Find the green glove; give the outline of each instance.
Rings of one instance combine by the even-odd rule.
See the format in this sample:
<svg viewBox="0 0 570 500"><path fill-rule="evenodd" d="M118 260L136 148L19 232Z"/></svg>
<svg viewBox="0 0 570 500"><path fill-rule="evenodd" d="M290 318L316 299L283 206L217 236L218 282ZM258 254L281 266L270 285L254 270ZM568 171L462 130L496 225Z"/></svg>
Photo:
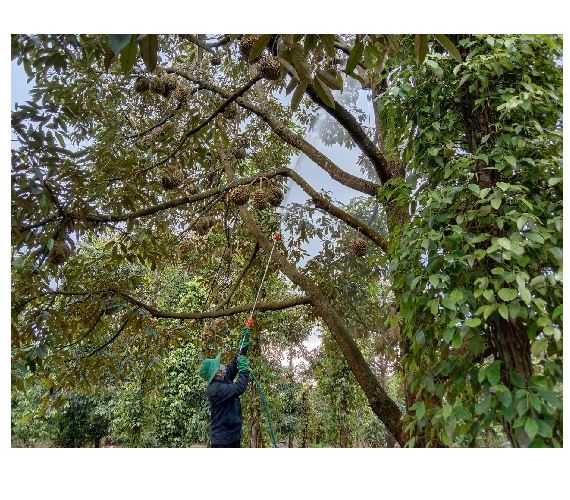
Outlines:
<svg viewBox="0 0 570 500"><path fill-rule="evenodd" d="M239 372L248 370L249 362L249 360L243 355L239 357L237 365L237 368Z"/></svg>
<svg viewBox="0 0 570 500"><path fill-rule="evenodd" d="M240 343L239 346L242 347L246 347L250 345L250 339L249 341L250 332L250 328L248 327L243 327L241 333Z"/></svg>

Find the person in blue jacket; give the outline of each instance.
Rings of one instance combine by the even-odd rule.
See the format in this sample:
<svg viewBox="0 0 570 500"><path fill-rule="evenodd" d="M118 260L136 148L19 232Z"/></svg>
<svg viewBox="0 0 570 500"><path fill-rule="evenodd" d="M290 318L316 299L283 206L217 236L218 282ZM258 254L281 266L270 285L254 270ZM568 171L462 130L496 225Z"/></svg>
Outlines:
<svg viewBox="0 0 570 500"><path fill-rule="evenodd" d="M206 394L210 404L211 421L210 428L210 440L212 448L239 448L242 434L242 411L239 397L245 392L249 379L249 360L245 357L249 344L249 327L243 327L240 342L240 347L227 367L221 364L221 352L213 359L207 359L202 362L199 371L199 375L208 382ZM238 379L234 384L233 380L239 372Z"/></svg>

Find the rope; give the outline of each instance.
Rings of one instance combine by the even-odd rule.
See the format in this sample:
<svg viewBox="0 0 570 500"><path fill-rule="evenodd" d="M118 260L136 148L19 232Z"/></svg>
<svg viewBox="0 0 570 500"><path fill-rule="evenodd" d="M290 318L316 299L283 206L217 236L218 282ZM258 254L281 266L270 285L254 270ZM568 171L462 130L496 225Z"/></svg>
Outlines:
<svg viewBox="0 0 570 500"><path fill-rule="evenodd" d="M260 392L261 396L264 406L271 434L271 435L274 445L275 448L278 448L274 434L267 407L263 392L259 383L252 371L250 369L250 372L257 385Z"/></svg>

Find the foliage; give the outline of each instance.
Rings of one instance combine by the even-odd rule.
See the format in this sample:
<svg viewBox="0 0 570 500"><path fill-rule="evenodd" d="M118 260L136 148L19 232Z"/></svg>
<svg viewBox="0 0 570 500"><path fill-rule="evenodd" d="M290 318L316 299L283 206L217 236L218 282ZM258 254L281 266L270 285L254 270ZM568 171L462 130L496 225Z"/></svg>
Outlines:
<svg viewBox="0 0 570 500"><path fill-rule="evenodd" d="M183 446L204 439L206 412L196 379L186 369L221 349L227 358L255 300L268 257L272 255L252 330L253 366L279 415L279 435L316 437L319 426L327 443L367 441L350 430L364 418L371 445L380 443L377 415L401 446L477 445L499 425L512 446L562 446L562 37L553 35L285 35L221 35L208 39L200 35L12 35L12 54L34 84L29 100L12 111L12 129L17 146L12 150L12 384L22 391L30 375L45 388L38 411L70 411L59 425L67 443L79 443L97 418L88 416L99 407L129 444ZM361 194L345 206L289 166L299 152L338 183ZM308 132L326 114L323 142L359 148L360 177L308 142ZM270 183L286 192L282 208L235 207L228 194L239 184L253 192ZM283 351L318 360L281 394ZM243 396L244 409L268 438L254 389ZM355 101L361 91L376 103L375 127L368 127ZM326 331L323 347L312 355L301 345L317 323ZM212 341L202 341L201 328L216 317L225 317L229 326ZM256 61L258 56L279 60L279 79L266 79ZM366 238L369 253L363 258L350 253L349 241L357 234ZM287 191L294 181L310 201L287 200ZM271 235L284 228L291 236L272 247ZM323 250L308 256L304 244L317 240ZM203 235L198 222L213 216L214 226ZM374 361L380 356L388 365L382 381ZM305 407L297 398L318 379ZM301 430L304 414L313 421Z"/></svg>

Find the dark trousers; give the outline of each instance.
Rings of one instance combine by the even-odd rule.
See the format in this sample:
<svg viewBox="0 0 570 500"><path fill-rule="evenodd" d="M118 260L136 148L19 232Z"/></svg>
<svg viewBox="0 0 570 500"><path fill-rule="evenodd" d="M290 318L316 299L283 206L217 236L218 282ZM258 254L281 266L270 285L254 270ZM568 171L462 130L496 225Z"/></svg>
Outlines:
<svg viewBox="0 0 570 500"><path fill-rule="evenodd" d="M211 448L240 448L240 440L236 440L236 441L228 443L220 444L211 444Z"/></svg>

